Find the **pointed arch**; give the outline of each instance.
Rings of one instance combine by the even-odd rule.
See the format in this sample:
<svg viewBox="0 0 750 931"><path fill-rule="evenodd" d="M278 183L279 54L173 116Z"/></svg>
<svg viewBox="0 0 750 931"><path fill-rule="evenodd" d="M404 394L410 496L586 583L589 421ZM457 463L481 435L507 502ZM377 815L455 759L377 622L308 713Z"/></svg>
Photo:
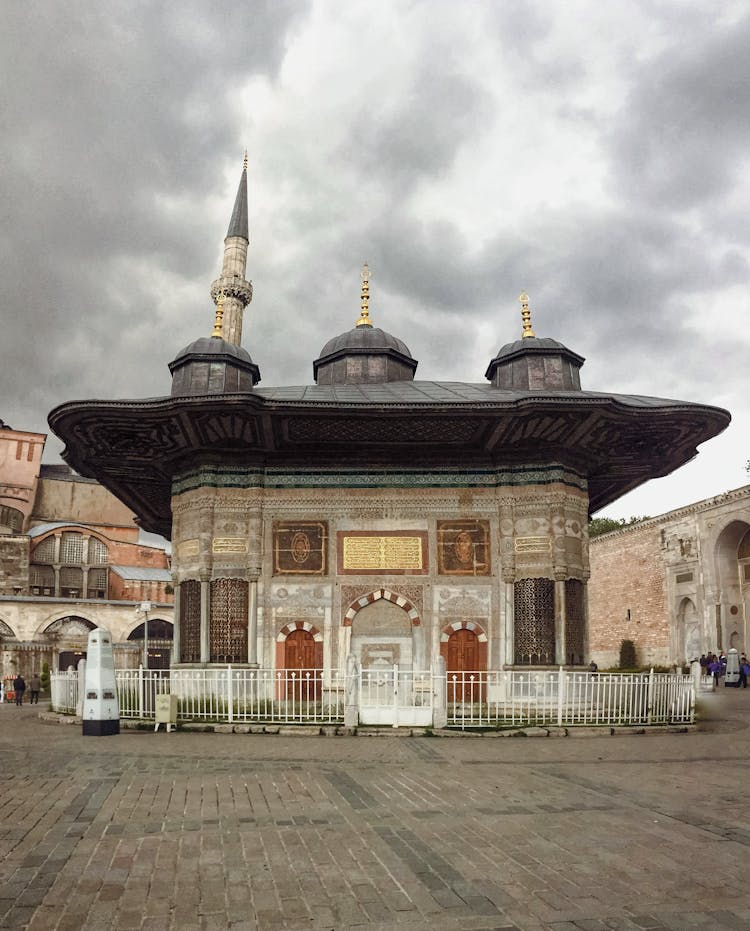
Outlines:
<svg viewBox="0 0 750 931"><path fill-rule="evenodd" d="M379 588L356 599L349 607L344 616L342 626L351 627L355 616L361 609L381 599L387 600L401 608L407 613L412 626L420 626L421 622L417 608L407 599L403 596L384 588Z"/></svg>

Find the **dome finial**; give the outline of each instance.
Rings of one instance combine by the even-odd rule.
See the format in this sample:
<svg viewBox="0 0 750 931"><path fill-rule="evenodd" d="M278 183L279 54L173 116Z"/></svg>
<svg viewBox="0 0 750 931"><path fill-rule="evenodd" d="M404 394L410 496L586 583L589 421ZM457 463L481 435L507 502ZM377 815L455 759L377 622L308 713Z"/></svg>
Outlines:
<svg viewBox="0 0 750 931"><path fill-rule="evenodd" d="M372 322L369 317L369 281L371 274L367 262L365 262L361 274L362 283L361 294L361 314L359 319L356 323L356 327L363 326L372 327Z"/></svg>
<svg viewBox="0 0 750 931"><path fill-rule="evenodd" d="M519 297L522 307L522 317L523 325L522 338L532 338L536 336L532 328L531 321L531 314L529 308L529 295L523 290Z"/></svg>
<svg viewBox="0 0 750 931"><path fill-rule="evenodd" d="M224 290L219 293L216 308L216 312L215 321L211 337L223 338L222 330L223 326L224 304L226 296Z"/></svg>

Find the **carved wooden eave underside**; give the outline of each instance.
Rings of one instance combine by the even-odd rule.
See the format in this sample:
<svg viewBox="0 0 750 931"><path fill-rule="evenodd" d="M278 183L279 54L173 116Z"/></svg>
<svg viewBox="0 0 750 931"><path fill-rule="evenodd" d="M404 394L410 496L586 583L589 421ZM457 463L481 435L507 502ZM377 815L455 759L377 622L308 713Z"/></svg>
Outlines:
<svg viewBox="0 0 750 931"><path fill-rule="evenodd" d="M420 394L393 399L373 391L339 397L312 389L267 389L249 394L140 400L68 402L51 411L50 427L65 443L64 459L81 475L95 478L134 511L142 528L170 537L172 477L202 464L289 467L355 466L379 470L402 466L513 467L525 464L559 463L587 478L592 514L649 479L666 475L693 458L699 445L725 429L731 416L720 408L684 402L590 392L548 393L502 391L488 386L410 382Z"/></svg>

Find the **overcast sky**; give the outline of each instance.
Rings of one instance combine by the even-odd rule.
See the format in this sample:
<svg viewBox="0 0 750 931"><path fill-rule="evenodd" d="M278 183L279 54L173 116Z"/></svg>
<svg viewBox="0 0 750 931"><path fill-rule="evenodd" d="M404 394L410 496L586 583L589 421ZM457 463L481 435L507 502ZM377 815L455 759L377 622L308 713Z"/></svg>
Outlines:
<svg viewBox="0 0 750 931"><path fill-rule="evenodd" d="M47 412L62 401L89 398L137 398L170 394L168 363L185 344L212 331L210 283L216 277L245 147L249 154L250 250L247 270L256 294L245 315L243 343L261 368L262 386L312 383L312 361L329 338L353 326L359 314L360 265L371 263L371 319L406 342L419 364L417 379L481 382L491 357L521 334L519 292L528 290L536 334L560 340L585 358L583 388L697 401L729 408L734 422L686 467L625 497L599 516L654 515L747 483L750 426L748 276L750 252L750 13L746 0L611 0L377 0L256 0L243 2L0 2L1 270L4 327L0 343L0 417L15 428L47 432ZM58 462L61 444L51 435L45 459Z"/></svg>

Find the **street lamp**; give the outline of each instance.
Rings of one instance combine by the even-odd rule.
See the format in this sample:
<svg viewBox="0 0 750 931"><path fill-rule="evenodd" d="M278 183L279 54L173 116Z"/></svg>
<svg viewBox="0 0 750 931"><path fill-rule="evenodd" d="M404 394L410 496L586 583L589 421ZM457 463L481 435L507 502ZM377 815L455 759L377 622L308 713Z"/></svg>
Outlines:
<svg viewBox="0 0 750 931"><path fill-rule="evenodd" d="M151 602L145 601L140 603L140 604L136 611L144 616L143 656L142 664L144 669L148 669L148 615L152 608Z"/></svg>

